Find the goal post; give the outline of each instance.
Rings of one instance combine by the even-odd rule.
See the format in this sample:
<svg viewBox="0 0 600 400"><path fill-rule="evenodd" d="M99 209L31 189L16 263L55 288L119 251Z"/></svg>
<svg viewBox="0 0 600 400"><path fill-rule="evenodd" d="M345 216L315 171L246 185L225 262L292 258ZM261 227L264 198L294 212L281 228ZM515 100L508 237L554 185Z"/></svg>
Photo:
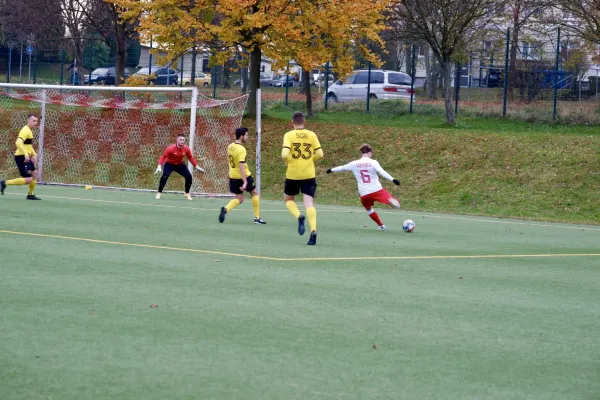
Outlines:
<svg viewBox="0 0 600 400"><path fill-rule="evenodd" d="M158 159L167 146L174 143L177 135L183 133L187 135L192 152L206 173L194 173L193 195L229 196L227 147L235 129L240 126L248 95L229 100L216 100L200 95L196 87L124 87L2 84L0 86L0 178L17 173L13 159L15 140L19 131L26 123L26 115L30 113L40 116L40 127L34 131L41 181L46 184L105 187L107 188L156 191L160 176L153 175ZM175 173L169 180L166 191L183 191L183 180Z"/></svg>

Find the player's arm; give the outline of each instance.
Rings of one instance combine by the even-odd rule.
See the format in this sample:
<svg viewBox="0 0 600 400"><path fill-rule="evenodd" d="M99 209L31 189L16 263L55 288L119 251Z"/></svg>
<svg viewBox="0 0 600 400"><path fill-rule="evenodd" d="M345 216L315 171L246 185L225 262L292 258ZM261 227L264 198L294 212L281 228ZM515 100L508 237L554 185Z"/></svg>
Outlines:
<svg viewBox="0 0 600 400"><path fill-rule="evenodd" d="M291 151L290 152L291 146L291 136L287 134L284 137L283 145L281 155L282 159L287 162L290 157Z"/></svg>
<svg viewBox="0 0 600 400"><path fill-rule="evenodd" d="M244 190L245 190L247 186L247 179L245 171L245 161L239 161L238 166L243 184L241 188L239 189Z"/></svg>
<svg viewBox="0 0 600 400"><path fill-rule="evenodd" d="M393 177L381 167L381 165L377 162L373 162L374 167L378 174L387 179L393 182L394 184L399 185L400 183L398 180Z"/></svg>
<svg viewBox="0 0 600 400"><path fill-rule="evenodd" d="M324 157L324 154L322 148L318 139L316 135L314 137L314 154L313 158L315 162L316 161Z"/></svg>
<svg viewBox="0 0 600 400"><path fill-rule="evenodd" d="M190 161L197 171L201 172L205 172L205 170L200 167L199 166L197 162L193 156L191 150L188 148L186 148L186 155L189 161Z"/></svg>
<svg viewBox="0 0 600 400"><path fill-rule="evenodd" d="M156 171L155 169L155 174L161 173L162 171L162 166L168 157L169 153L170 146L166 148L164 152L161 156L158 161L158 165Z"/></svg>
<svg viewBox="0 0 600 400"><path fill-rule="evenodd" d="M348 164L328 169L327 172L328 173L333 173L347 171L351 170L351 167L352 163L350 163Z"/></svg>
<svg viewBox="0 0 600 400"><path fill-rule="evenodd" d="M15 144L18 150L24 154L26 162L27 161L29 160L29 155L28 151L27 151L24 143L24 139L23 139L20 134L15 143Z"/></svg>

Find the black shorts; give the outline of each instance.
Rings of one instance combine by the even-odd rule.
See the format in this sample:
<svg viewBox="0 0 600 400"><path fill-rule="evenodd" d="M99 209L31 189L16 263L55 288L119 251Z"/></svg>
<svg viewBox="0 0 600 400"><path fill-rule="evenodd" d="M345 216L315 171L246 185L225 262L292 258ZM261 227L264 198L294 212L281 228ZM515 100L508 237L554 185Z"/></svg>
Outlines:
<svg viewBox="0 0 600 400"><path fill-rule="evenodd" d="M25 160L25 156L23 155L18 155L16 156L15 157L15 161L19 170L20 174L21 177L26 178L31 177L33 173L36 169L31 159L27 162Z"/></svg>
<svg viewBox="0 0 600 400"><path fill-rule="evenodd" d="M312 178L310 179L300 180L286 179L284 186L284 194L291 196L295 196L301 193L308 195L314 198L316 193L317 185L316 178Z"/></svg>
<svg viewBox="0 0 600 400"><path fill-rule="evenodd" d="M243 191L240 189L243 185L243 180L241 179L236 179L230 178L229 180L229 184L230 192L236 194L243 194ZM252 176L248 176L247 179L247 183L246 192L251 192L255 190L256 188L254 180Z"/></svg>

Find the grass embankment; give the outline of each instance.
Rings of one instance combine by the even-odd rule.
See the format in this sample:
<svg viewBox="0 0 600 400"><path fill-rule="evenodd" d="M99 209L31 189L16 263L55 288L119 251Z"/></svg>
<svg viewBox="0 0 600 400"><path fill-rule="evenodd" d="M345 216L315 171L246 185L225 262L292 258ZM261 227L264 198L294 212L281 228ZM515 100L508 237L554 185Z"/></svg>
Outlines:
<svg viewBox="0 0 600 400"><path fill-rule="evenodd" d="M356 113L349 109L319 113L308 124L308 128L317 132L325 152L325 159L318 162L317 175L319 185L317 202L350 205L359 205L355 180L350 173L325 175L326 168L346 163L359 156L357 149L361 143L368 142L374 147L375 155L385 169L402 182L400 189L384 182L386 188L392 188L405 209L581 223L600 224L600 135L597 127L566 125L534 124L516 121L470 117L460 118L456 126L448 127L438 115L397 115ZM262 196L277 199L282 196L284 167L279 155L283 133L291 127L289 121L293 108L276 107L266 111L267 116L263 119ZM244 120L246 126L254 126L254 120Z"/></svg>

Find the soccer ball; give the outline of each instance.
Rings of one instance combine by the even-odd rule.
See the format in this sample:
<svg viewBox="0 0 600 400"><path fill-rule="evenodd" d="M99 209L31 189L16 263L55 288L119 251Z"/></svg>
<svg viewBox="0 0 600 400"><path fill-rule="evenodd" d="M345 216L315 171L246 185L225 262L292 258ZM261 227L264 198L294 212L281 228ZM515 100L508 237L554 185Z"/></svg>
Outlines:
<svg viewBox="0 0 600 400"><path fill-rule="evenodd" d="M403 230L408 233L412 233L415 228L415 222L409 219L403 222Z"/></svg>

